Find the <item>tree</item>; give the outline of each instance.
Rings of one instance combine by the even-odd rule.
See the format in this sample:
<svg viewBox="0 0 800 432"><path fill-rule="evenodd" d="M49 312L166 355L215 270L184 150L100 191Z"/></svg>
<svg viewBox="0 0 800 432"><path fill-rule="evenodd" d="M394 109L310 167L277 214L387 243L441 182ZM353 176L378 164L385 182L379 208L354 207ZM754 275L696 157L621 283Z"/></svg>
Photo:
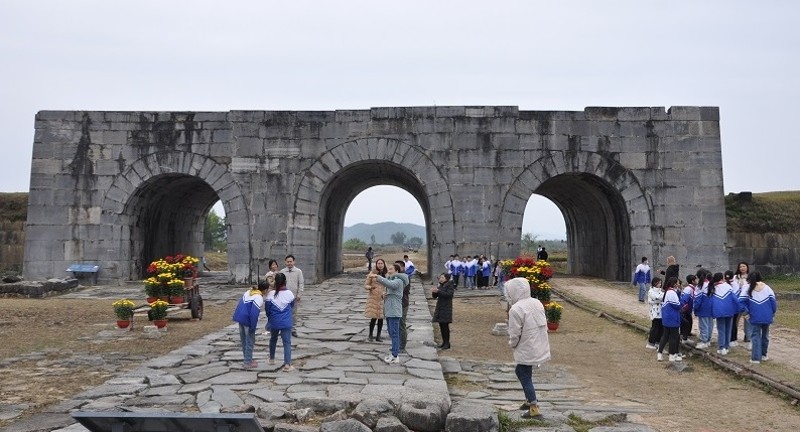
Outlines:
<svg viewBox="0 0 800 432"><path fill-rule="evenodd" d="M204 231L204 245L205 250L227 250L227 232L225 220L224 218L220 218L214 211L210 211L206 217Z"/></svg>
<svg viewBox="0 0 800 432"><path fill-rule="evenodd" d="M371 236L370 243L371 245L375 245L376 243L375 235L373 233Z"/></svg>
<svg viewBox="0 0 800 432"><path fill-rule="evenodd" d="M532 253L537 250L537 242L538 238L535 234L529 233L523 233L521 240L521 251L526 252Z"/></svg>
<svg viewBox="0 0 800 432"><path fill-rule="evenodd" d="M407 236L404 232L396 232L390 236L392 244L399 245L405 244L405 240Z"/></svg>
<svg viewBox="0 0 800 432"><path fill-rule="evenodd" d="M343 249L352 250L364 250L367 248L367 244L362 240L358 238L351 238L342 244Z"/></svg>
<svg viewBox="0 0 800 432"><path fill-rule="evenodd" d="M411 237L408 241L408 245L416 249L419 249L423 243L423 240L419 237L414 236L416 237Z"/></svg>

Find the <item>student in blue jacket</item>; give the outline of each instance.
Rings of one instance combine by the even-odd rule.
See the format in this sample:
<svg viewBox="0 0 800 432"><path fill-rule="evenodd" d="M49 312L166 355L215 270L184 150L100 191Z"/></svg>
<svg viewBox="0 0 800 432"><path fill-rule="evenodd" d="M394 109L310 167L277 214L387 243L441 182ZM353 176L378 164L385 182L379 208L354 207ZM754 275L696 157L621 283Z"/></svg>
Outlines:
<svg viewBox="0 0 800 432"><path fill-rule="evenodd" d="M679 288L678 279L673 276L667 278L664 289L665 289L662 304L662 319L663 333L658 347L657 360L662 362L663 358L662 352L668 342L669 356L669 362L681 361L682 357L679 353L679 329L681 321L680 310L682 305L681 300L677 291Z"/></svg>
<svg viewBox="0 0 800 432"><path fill-rule="evenodd" d="M260 313L264 303L261 289L256 288L252 288L247 290L237 304L232 317L232 320L238 323L241 343L243 352L243 366L246 370L258 367L258 363L253 360L253 349L255 341L255 336Z"/></svg>
<svg viewBox="0 0 800 432"><path fill-rule="evenodd" d="M724 279L724 274L720 272L714 274L708 289L708 294L711 299L712 309L712 315L716 320L718 336L718 348L717 353L724 356L729 353L731 332L734 314L739 310L738 298L734 293L733 289Z"/></svg>
<svg viewBox="0 0 800 432"><path fill-rule="evenodd" d="M695 314L698 318L699 332L699 343L697 343L696 348L701 349L709 348L714 324L711 300L708 290L710 285L709 274L707 270L701 268L696 272L697 280L693 309Z"/></svg>
<svg viewBox="0 0 800 432"><path fill-rule="evenodd" d="M745 317L749 317L750 325L750 338L752 346L750 363L758 364L769 359L767 354L769 343L769 328L777 311L777 302L773 290L763 282L761 274L757 272L753 272L748 275L747 286L743 287L739 298L740 308Z"/></svg>
<svg viewBox="0 0 800 432"><path fill-rule="evenodd" d="M282 273L275 274L275 290L268 293L266 300L265 307L268 319L270 332L269 353L269 360L270 364L274 364L278 336L280 335L283 345L284 357L283 372L289 372L295 369L291 362L291 333L293 321L293 310L295 303L295 297L293 292L286 287L286 276Z"/></svg>

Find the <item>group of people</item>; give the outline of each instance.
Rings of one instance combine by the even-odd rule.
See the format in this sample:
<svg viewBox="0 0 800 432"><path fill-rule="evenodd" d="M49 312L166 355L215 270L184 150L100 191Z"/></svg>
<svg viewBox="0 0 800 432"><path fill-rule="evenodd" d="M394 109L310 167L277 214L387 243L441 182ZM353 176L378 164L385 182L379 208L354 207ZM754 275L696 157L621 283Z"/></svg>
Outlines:
<svg viewBox="0 0 800 432"><path fill-rule="evenodd" d="M483 255L467 256L462 260L458 254L450 255L444 265L455 289L459 287L459 281L463 281L463 287L467 289L488 289L490 286L490 277L495 276L493 286L498 283L498 277L502 276L499 264L499 260L494 263Z"/></svg>
<svg viewBox="0 0 800 432"><path fill-rule="evenodd" d="M679 267L674 258L669 256L667 269L661 272L666 278L651 277L651 272L645 256L634 272L633 284L639 286L639 300L648 302L651 325L646 348L657 350L657 361L663 361L663 348L668 347L669 361L681 361L683 357L680 351L680 341L689 341L694 317L698 319L699 339L695 347L699 349L710 348L713 328L715 323L717 328L717 354L726 356L731 348L737 346L739 322L743 321L745 347L751 351L750 363L755 364L768 360L769 328L777 311L777 302L773 290L764 282L761 274L756 271L751 272L747 262L739 262L735 272L730 270L714 273L702 268L686 276L684 286L678 275ZM647 284L651 286L644 296L642 286Z"/></svg>
<svg viewBox="0 0 800 432"><path fill-rule="evenodd" d="M383 360L390 365L400 363L399 352L405 349L407 340L407 333L406 320L409 303L410 289L410 279L416 271L414 264L406 254L402 260L398 260L389 265L381 258L376 259L374 268L369 271L364 287L367 291L364 315L369 319L369 327L368 342L382 342L381 335L384 318L387 322L387 328L391 343L391 353Z"/></svg>
<svg viewBox="0 0 800 432"><path fill-rule="evenodd" d="M295 257L290 254L285 257L285 267L280 270L276 260L269 260L269 270L257 286L247 290L239 301L233 313L232 320L239 324L239 330L243 353L243 368L248 369L258 368L258 364L253 358L253 351L261 310L265 311L267 322L265 326L265 334L270 335L269 348L269 364L274 364L278 338L281 338L283 346L283 370L287 372L294 370L292 363L291 338L297 334L295 328L297 317L297 311L304 288L304 279L302 270L295 266Z"/></svg>

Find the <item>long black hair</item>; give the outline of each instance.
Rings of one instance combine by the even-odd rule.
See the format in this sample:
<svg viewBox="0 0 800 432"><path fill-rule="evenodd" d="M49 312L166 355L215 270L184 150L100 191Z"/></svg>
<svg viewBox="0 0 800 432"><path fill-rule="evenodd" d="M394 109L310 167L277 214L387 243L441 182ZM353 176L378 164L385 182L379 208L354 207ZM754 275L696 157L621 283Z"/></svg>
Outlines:
<svg viewBox="0 0 800 432"><path fill-rule="evenodd" d="M752 292L758 282L763 282L762 276L759 271L755 271L748 274L747 282L748 284L748 296L752 298Z"/></svg>
<svg viewBox="0 0 800 432"><path fill-rule="evenodd" d="M284 274L279 272L275 276L275 297L277 297L280 291L284 291L287 289L286 286L286 277Z"/></svg>
<svg viewBox="0 0 800 432"><path fill-rule="evenodd" d="M662 297L662 302L665 300L667 292L670 289L676 288L678 284L678 278L673 276L669 276L671 277L667 278L664 287L664 293Z"/></svg>
<svg viewBox="0 0 800 432"><path fill-rule="evenodd" d="M713 275L713 276L710 283L709 282L708 295L709 297L713 296L715 291L715 284L721 281L723 281L724 277L724 273L718 272Z"/></svg>

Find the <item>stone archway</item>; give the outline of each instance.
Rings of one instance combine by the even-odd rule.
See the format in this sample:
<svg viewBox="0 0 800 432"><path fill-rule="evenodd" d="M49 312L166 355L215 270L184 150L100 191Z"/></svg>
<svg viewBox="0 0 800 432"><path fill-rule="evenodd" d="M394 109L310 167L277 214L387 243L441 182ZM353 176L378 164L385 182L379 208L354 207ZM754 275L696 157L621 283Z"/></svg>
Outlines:
<svg viewBox="0 0 800 432"><path fill-rule="evenodd" d="M307 246L315 249L311 255L316 257L316 277L323 278L339 273L342 268L341 251L344 216L351 202L363 190L376 185L393 185L406 190L418 201L426 221L426 239L428 256L433 258L438 250L451 250L455 245L439 242L433 233L453 233L455 224L452 200L447 182L439 169L421 149L399 140L380 138L370 138L346 142L321 155L302 177L296 192L289 232L289 242L299 247ZM430 273L433 264L430 258L425 272ZM375 205L391 205L391 196L386 201Z"/></svg>
<svg viewBox="0 0 800 432"><path fill-rule="evenodd" d="M520 237L524 209L532 193L542 195L555 203L564 216L567 230L568 252L568 268L571 274L591 275L611 280L628 280L631 270L631 256L648 255L652 247L651 221L652 207L635 175L617 163L597 153L579 152L566 157L559 153L538 159L528 166L514 180L503 201L501 216L501 225L511 231L511 236Z"/></svg>
<svg viewBox="0 0 800 432"><path fill-rule="evenodd" d="M127 170L115 178L102 204L102 220L105 227L119 232L106 237L108 244L103 246L109 253L107 259L116 262L119 277L132 279L142 277L149 262L156 258L178 252L195 256L203 256L203 237L205 216L218 199L225 208L229 243L228 248L251 247L232 242L232 238L250 238L247 214L241 193L226 168L206 156L185 152L176 151L154 153L133 162ZM233 265L230 269L234 279L240 280L242 276L249 276L249 265Z"/></svg>

